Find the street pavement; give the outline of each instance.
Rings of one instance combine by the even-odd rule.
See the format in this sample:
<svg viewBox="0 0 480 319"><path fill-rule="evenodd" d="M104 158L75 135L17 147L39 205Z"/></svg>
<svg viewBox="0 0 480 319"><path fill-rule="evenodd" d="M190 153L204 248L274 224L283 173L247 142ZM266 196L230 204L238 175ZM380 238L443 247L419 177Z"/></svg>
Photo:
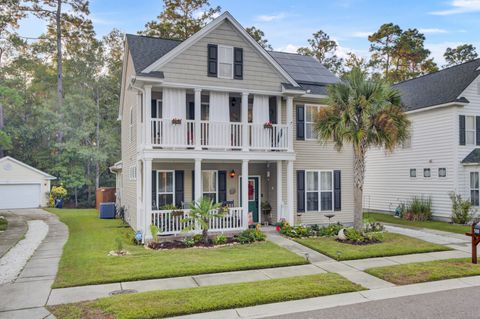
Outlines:
<svg viewBox="0 0 480 319"><path fill-rule="evenodd" d="M480 292L480 287L472 287L418 295L367 302L313 311L294 313L279 316L265 317L263 318L276 319L347 319L353 318L372 319L476 319L480 318L480 304L479 300Z"/></svg>

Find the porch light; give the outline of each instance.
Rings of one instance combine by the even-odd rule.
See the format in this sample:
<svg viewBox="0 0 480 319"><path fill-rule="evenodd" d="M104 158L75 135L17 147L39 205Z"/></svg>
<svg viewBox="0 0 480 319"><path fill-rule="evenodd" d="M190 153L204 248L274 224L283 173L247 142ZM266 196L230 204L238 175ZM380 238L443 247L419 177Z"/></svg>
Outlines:
<svg viewBox="0 0 480 319"><path fill-rule="evenodd" d="M236 176L236 172L232 169L229 174L230 177L233 178Z"/></svg>

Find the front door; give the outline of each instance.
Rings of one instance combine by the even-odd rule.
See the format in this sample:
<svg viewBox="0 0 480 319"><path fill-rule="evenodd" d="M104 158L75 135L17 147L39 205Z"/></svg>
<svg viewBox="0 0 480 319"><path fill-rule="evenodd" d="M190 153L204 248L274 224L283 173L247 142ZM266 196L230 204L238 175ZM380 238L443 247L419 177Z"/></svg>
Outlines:
<svg viewBox="0 0 480 319"><path fill-rule="evenodd" d="M252 213L253 220L254 224L259 222L259 178L257 177L249 177L248 184L248 199L249 213Z"/></svg>

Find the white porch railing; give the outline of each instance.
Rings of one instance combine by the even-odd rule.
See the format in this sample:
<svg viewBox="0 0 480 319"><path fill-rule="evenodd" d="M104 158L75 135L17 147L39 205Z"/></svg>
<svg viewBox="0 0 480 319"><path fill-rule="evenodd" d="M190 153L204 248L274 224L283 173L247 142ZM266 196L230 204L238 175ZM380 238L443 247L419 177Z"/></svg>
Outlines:
<svg viewBox="0 0 480 319"><path fill-rule="evenodd" d="M157 226L161 235L174 235L187 232L185 231L192 228L191 232L198 233L202 230L199 225L195 225L190 222L185 220L189 215L190 210L185 209L183 210L178 210L174 211L170 210L156 210L152 211L151 219L153 224ZM245 223L241 207L235 207L231 208L228 208L228 212L222 217L211 217L209 221L209 231L216 232L241 230L245 228Z"/></svg>
<svg viewBox="0 0 480 319"><path fill-rule="evenodd" d="M248 124L246 128L242 123L234 122L220 122L200 121L200 147L204 149L229 149L238 150L242 149L244 143L248 143L247 148L251 150L285 151L289 150L288 139L289 126L285 124L274 124L270 127L266 128L263 124ZM187 148L196 146L195 143L196 122L193 120L188 120L182 119L179 124L173 124L171 119L151 119L151 140L153 146L177 148ZM248 130L248 140L243 142L242 133L244 129Z"/></svg>

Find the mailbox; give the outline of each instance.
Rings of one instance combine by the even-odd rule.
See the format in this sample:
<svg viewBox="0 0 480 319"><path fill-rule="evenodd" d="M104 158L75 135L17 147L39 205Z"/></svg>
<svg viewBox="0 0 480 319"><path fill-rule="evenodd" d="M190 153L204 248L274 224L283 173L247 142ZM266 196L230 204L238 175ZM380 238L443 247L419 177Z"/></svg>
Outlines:
<svg viewBox="0 0 480 319"><path fill-rule="evenodd" d="M480 235L480 223L476 223L474 226L474 234L476 235Z"/></svg>
<svg viewBox="0 0 480 319"><path fill-rule="evenodd" d="M477 246L480 242L480 223L472 223L471 233L466 233L466 235L471 237L472 241L471 245L472 251L472 263L477 264Z"/></svg>

